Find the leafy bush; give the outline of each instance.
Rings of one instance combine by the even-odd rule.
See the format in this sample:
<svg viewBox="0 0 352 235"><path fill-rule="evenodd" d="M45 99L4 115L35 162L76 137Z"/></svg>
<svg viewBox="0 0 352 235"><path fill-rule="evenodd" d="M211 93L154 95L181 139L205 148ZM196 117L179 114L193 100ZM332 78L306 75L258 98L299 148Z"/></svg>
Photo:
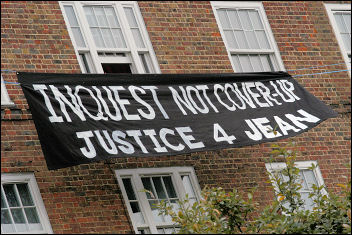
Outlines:
<svg viewBox="0 0 352 235"><path fill-rule="evenodd" d="M339 195L327 192L324 186L313 185L313 191L309 196L314 202L314 208L310 210L304 208L304 203L299 192L302 186L299 181L299 169L295 166L296 152L289 149L292 145L281 147L277 145L272 145L273 148L271 160L277 157L284 157L287 167L279 173L269 173L270 179L267 183L274 186L277 198L273 199L271 204L266 207L256 217L252 212L258 212L258 203L253 202L253 195L254 189L245 197L235 189L231 192L227 192L221 188L207 188L203 189L201 195L202 199L191 206L188 198L178 201L178 208L173 208L168 202L164 201L157 205L160 214L169 215L178 227L181 234L192 233L202 234L209 233L231 234L236 233L279 233L284 234L301 233L339 233L351 233L351 183L346 184L338 184L341 189ZM315 169L314 164L310 169ZM282 176L287 179L284 181Z"/></svg>

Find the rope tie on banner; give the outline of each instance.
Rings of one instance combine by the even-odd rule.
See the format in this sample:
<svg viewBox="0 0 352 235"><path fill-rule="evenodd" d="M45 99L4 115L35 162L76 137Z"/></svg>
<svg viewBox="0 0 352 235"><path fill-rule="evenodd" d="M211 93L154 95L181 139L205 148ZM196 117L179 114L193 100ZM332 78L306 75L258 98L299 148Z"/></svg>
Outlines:
<svg viewBox="0 0 352 235"><path fill-rule="evenodd" d="M16 72L17 74L17 71L4 69L1 69L2 72Z"/></svg>
<svg viewBox="0 0 352 235"><path fill-rule="evenodd" d="M12 82L4 81L5 84L11 84L16 85L20 85L20 83L16 82Z"/></svg>
<svg viewBox="0 0 352 235"><path fill-rule="evenodd" d="M340 72L346 71L350 71L350 69L345 69L347 70L342 70L332 71L317 73L308 74L298 75L294 75L291 77L295 77L308 76L312 75L325 74Z"/></svg>
<svg viewBox="0 0 352 235"><path fill-rule="evenodd" d="M292 70L286 70L287 72L292 71L305 70L315 68L325 67L330 66L337 65L346 64L344 63L339 63L335 64L332 64L319 66L315 66L298 69Z"/></svg>
<svg viewBox="0 0 352 235"><path fill-rule="evenodd" d="M11 73L14 72L12 73L17 73L17 71L4 69L1 69L1 72ZM6 80L2 81L6 84L19 85L21 84L17 82L13 82L5 81Z"/></svg>
<svg viewBox="0 0 352 235"><path fill-rule="evenodd" d="M338 70L315 73L307 74L298 75L294 75L292 76L293 78L296 77L309 76L323 74L337 73L338 72L351 71L351 69L346 69L342 70ZM338 64L333 64L318 66L306 67L308 68L302 68L294 70L286 70L286 72L290 72L294 71L305 70L309 69L325 67L329 66L345 64L346 63L336 63ZM2 69L1 72L12 73L17 73L17 71L11 70ZM21 84L17 82L13 82L5 81L4 79L4 83L7 84L19 85Z"/></svg>

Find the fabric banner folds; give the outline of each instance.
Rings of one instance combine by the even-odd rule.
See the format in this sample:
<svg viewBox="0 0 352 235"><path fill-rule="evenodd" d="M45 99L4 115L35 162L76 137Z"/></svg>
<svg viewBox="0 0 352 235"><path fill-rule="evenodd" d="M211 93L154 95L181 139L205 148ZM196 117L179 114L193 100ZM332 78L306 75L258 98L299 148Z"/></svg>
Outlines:
<svg viewBox="0 0 352 235"><path fill-rule="evenodd" d="M48 168L52 170L112 158L134 156L142 157L185 154L195 152L238 147L272 141L297 135L312 128L328 118L336 117L337 113L304 89L287 72L266 72L262 73L211 74L64 74L18 73L18 78L30 108Z"/></svg>

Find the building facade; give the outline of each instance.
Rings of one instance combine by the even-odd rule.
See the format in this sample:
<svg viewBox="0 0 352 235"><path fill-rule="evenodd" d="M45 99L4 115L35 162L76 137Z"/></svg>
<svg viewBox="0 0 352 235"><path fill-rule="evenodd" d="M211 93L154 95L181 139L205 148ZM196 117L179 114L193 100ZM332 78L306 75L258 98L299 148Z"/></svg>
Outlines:
<svg viewBox="0 0 352 235"><path fill-rule="evenodd" d="M169 233L178 230L167 217L158 216L158 212L152 205L159 200L167 199L172 203L188 194L193 201L199 200L200 190L206 186L220 186L228 190L235 188L243 192L257 186L254 198L262 207L275 199L274 192L266 182L269 178L267 172L284 167L280 161L272 165L267 164L271 149L269 143L246 147L203 152L173 156L120 158L48 171L30 111L16 77L16 71L50 73L219 73L275 71L289 71L310 92L339 113L338 117L327 120L316 127L300 135L279 142L295 141L298 152L297 159L304 181L308 185L302 196L308 195L310 183L325 184L329 191L339 191L337 183L344 183L350 178L351 136L351 4L347 1L214 1L143 1L139 2L89 1L1 1L1 200L1 233ZM319 165L315 171L307 170L311 163ZM143 189L151 190L155 197L145 193Z"/></svg>

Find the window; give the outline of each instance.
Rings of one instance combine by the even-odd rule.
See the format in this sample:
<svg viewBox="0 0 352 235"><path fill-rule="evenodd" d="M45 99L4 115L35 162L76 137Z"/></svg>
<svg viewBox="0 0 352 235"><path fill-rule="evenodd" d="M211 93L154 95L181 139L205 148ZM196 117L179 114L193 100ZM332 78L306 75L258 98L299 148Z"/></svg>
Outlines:
<svg viewBox="0 0 352 235"><path fill-rule="evenodd" d="M304 161L300 162L295 162L296 166L300 171L300 180L302 184L302 188L300 190L301 197L304 202L304 206L306 210L310 210L314 207L314 203L312 199L308 197L313 190L312 185L320 186L324 185L323 179L319 168L316 161ZM273 174L278 173L286 167L286 163L266 163L266 167L269 172ZM288 177L281 174L279 175L284 181L288 181ZM318 166L314 170L308 169L313 165ZM326 194L325 188L322 193ZM288 206L290 205L285 205Z"/></svg>
<svg viewBox="0 0 352 235"><path fill-rule="evenodd" d="M168 234L177 231L177 227L171 222L171 217L159 216L159 212L153 205L163 200L166 200L172 204L177 211L177 201L184 198L187 193L191 204L192 203L199 200L200 190L193 168L189 167L173 167L171 168L146 168L130 169L116 170L117 178L132 221L135 232L140 234L145 233L151 233Z"/></svg>
<svg viewBox="0 0 352 235"><path fill-rule="evenodd" d="M35 234L40 233L53 233L48 218L36 181L34 175L31 173L22 173L20 174L1 174L1 233L31 233Z"/></svg>
<svg viewBox="0 0 352 235"><path fill-rule="evenodd" d="M89 1L85 2L71 1L62 1L60 4L67 26L70 35L83 73L161 73L148 36L137 2L113 1Z"/></svg>
<svg viewBox="0 0 352 235"><path fill-rule="evenodd" d="M348 69L352 70L351 69L351 4L325 4L330 21L335 33L338 42ZM351 71L348 72L351 74Z"/></svg>
<svg viewBox="0 0 352 235"><path fill-rule="evenodd" d="M211 2L215 16L233 68L237 72L260 72L284 70L283 64L276 44L274 39L263 7L260 2L232 2L215 1Z"/></svg>
<svg viewBox="0 0 352 235"><path fill-rule="evenodd" d="M14 105L14 104L9 97L2 75L1 76L1 106L6 105Z"/></svg>

